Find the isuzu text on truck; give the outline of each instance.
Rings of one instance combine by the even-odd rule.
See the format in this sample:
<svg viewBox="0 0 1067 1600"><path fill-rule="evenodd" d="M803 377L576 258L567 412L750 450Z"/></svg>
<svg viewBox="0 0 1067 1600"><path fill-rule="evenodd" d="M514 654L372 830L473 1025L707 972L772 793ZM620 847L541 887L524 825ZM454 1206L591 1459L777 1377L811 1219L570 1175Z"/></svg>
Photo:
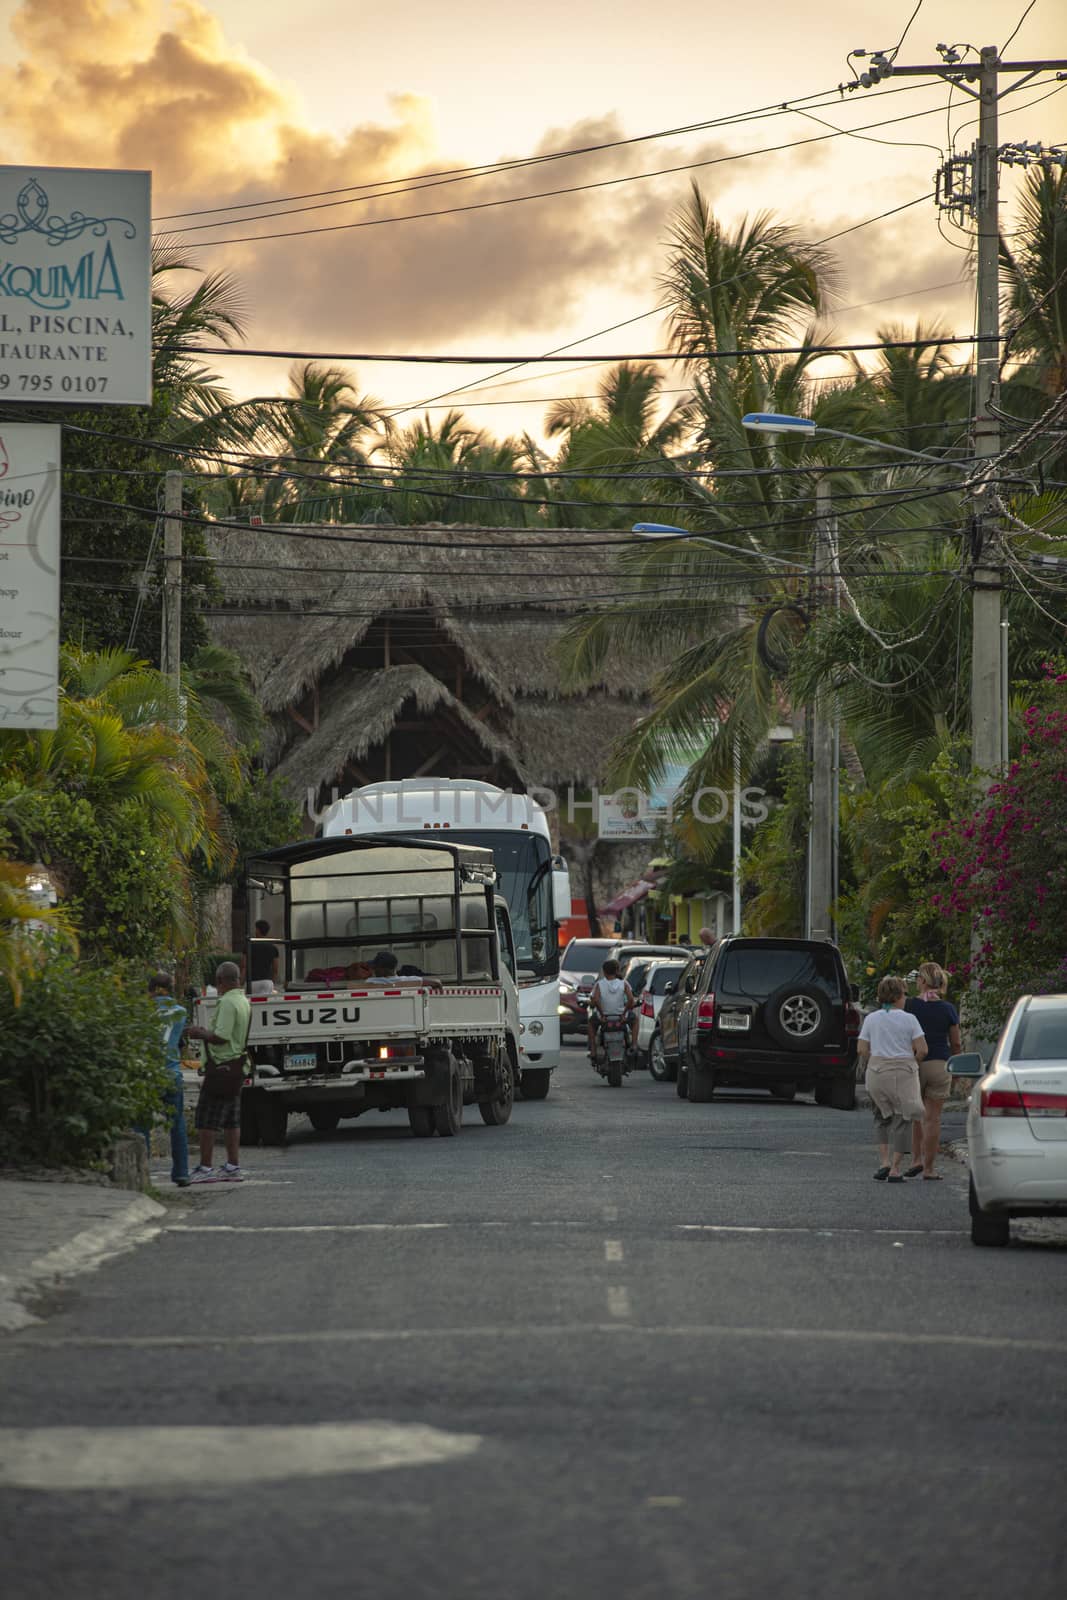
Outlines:
<svg viewBox="0 0 1067 1600"><path fill-rule="evenodd" d="M272 993L252 994L248 1048L254 1066L242 1096L242 1129L248 1142L282 1143L289 1113L306 1112L317 1131L332 1131L340 1120L374 1110L405 1109L416 1137L459 1133L464 1105L477 1104L484 1123L501 1126L511 1115L519 1062L515 958L507 905L495 892L497 876L490 851L438 839L415 840L380 837L307 840L265 853L247 862L249 920L266 919L279 954L279 971ZM370 976L369 966L382 951L395 957L400 971L392 979ZM199 1002L197 1021L209 1024L215 1000Z"/></svg>

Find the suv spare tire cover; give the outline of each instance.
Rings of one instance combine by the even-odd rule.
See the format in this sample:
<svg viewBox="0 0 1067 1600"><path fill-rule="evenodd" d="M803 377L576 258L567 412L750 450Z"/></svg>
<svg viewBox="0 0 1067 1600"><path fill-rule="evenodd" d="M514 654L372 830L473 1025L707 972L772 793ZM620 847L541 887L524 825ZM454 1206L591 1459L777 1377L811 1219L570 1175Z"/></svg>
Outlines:
<svg viewBox="0 0 1067 1600"><path fill-rule="evenodd" d="M833 1010L831 998L823 989L801 983L782 987L769 997L764 1006L764 1019L767 1030L776 1043L788 1049L814 1049L823 1043L831 1029Z"/></svg>

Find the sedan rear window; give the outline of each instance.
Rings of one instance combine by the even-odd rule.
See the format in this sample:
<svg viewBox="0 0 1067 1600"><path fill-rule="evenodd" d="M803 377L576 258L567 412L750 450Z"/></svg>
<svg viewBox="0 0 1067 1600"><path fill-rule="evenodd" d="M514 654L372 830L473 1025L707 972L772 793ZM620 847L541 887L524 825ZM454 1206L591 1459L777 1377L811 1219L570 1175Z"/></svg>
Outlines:
<svg viewBox="0 0 1067 1600"><path fill-rule="evenodd" d="M765 999L780 989L791 984L801 986L815 984L838 996L840 990L839 972L833 951L827 948L792 948L750 946L728 949L720 974L715 977L715 988L730 995Z"/></svg>
<svg viewBox="0 0 1067 1600"><path fill-rule="evenodd" d="M565 951L562 962L564 970L573 974L580 974L598 970L615 948L615 941L583 941L579 944L574 944Z"/></svg>
<svg viewBox="0 0 1067 1600"><path fill-rule="evenodd" d="M1067 1061L1067 1006L1060 1008L1033 1007L1027 1010L1012 1046L1011 1057L1013 1061Z"/></svg>
<svg viewBox="0 0 1067 1600"><path fill-rule="evenodd" d="M677 984L683 969L676 967L663 966L656 969L648 986L649 991L654 995L661 996L666 993L668 984Z"/></svg>

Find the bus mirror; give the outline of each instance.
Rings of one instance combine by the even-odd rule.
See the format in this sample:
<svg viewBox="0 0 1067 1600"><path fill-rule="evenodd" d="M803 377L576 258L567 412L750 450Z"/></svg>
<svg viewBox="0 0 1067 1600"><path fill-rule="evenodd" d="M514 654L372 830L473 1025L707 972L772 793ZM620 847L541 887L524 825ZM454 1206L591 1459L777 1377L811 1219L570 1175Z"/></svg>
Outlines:
<svg viewBox="0 0 1067 1600"><path fill-rule="evenodd" d="M572 912L571 891L569 872L565 864L553 868L552 874L553 906L554 921L560 922L570 918Z"/></svg>

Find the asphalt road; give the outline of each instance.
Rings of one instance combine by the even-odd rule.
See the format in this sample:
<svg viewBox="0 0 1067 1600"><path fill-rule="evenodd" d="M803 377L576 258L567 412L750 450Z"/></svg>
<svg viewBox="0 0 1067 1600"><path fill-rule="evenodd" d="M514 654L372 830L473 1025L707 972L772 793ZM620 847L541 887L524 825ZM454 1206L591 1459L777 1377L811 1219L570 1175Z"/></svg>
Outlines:
<svg viewBox="0 0 1067 1600"><path fill-rule="evenodd" d="M1061 1597L1067 1589L1062 1503L1067 1442L1067 1249L1055 1233L1033 1231L999 1252L970 1246L962 1168L938 1184L875 1185L869 1118L751 1094L691 1107L641 1074L610 1091L572 1050L547 1102L518 1104L509 1127L489 1130L471 1111L459 1140L413 1141L398 1117L367 1117L323 1138L297 1122L286 1150L248 1152L249 1183L181 1195L159 1238L70 1287L40 1326L0 1342L0 1573L17 1600L170 1600L215 1590L237 1596L495 1600L804 1596L848 1600L919 1594Z"/></svg>

